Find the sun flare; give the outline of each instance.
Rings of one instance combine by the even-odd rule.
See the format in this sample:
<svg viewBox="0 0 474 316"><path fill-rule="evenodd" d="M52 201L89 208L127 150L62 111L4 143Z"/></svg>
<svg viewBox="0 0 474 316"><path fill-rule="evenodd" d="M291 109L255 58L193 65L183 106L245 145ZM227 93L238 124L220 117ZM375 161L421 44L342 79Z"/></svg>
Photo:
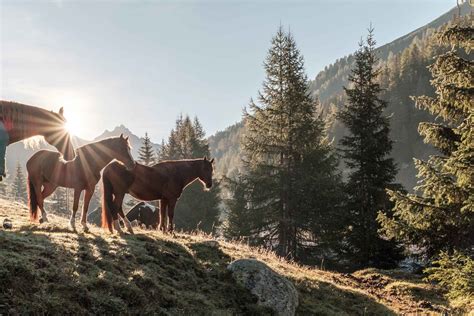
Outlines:
<svg viewBox="0 0 474 316"><path fill-rule="evenodd" d="M65 124L65 127L68 132L72 135L74 136L78 136L80 135L82 131L81 127L78 123L78 122L73 119L69 118L68 118Z"/></svg>
<svg viewBox="0 0 474 316"><path fill-rule="evenodd" d="M65 127L70 134L75 136L84 137L84 135L87 131L87 121L85 116L84 118L84 113L88 113L90 105L90 100L82 94L75 91L61 91L55 95L52 99L52 103L57 107L64 106L64 115L66 119Z"/></svg>

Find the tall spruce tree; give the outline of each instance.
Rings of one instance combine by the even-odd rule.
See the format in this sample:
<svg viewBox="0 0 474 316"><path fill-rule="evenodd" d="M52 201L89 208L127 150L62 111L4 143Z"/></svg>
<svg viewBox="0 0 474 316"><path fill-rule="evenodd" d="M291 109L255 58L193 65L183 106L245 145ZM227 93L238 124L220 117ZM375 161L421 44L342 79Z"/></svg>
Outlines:
<svg viewBox="0 0 474 316"><path fill-rule="evenodd" d="M443 120L439 123L420 123L419 132L427 142L439 150L440 154L431 156L427 161L415 159L415 165L418 170L419 184L415 189L415 195L393 190L388 191L395 204L393 215L382 212L379 217L384 233L404 243L407 247L414 246L429 259L433 259L440 255L444 260L455 251L460 251L473 260L474 230L474 196L473 191L474 167L474 108L473 103L474 61L470 55L473 43L474 29L471 22L465 26L461 23L445 30L437 35L440 42L452 46L452 50L437 57L436 61L429 67L433 77L432 84L437 92L435 97L421 96L415 97L416 105ZM471 282L471 292L474 287Z"/></svg>
<svg viewBox="0 0 474 316"><path fill-rule="evenodd" d="M12 184L12 194L15 200L22 203L26 202L28 198L26 184L26 180L24 175L23 170L19 162L17 162L16 170L15 173L15 177Z"/></svg>
<svg viewBox="0 0 474 316"><path fill-rule="evenodd" d="M266 75L262 90L259 94L259 104L250 101L250 111L244 114L247 131L243 141L245 160L245 185L248 193L243 196L248 199L246 214L252 214L253 225L250 236L253 241L273 248L280 256L302 260L307 245L322 244L323 239L336 230L327 229L328 235L320 234L319 225L329 219L330 210L334 211L333 218L338 218L338 204L325 198L337 196L339 179L336 173L336 159L327 141L324 129L325 123L316 112L316 104L308 94L308 81L304 71L304 62L291 33L285 33L281 27L272 40L271 46L264 64ZM229 227L236 224L230 222Z"/></svg>
<svg viewBox="0 0 474 316"><path fill-rule="evenodd" d="M145 135L143 139L141 147L139 148L138 155L139 155L138 160L145 165L149 166L155 163L155 152L152 145L150 138L148 137L148 133L145 133Z"/></svg>
<svg viewBox="0 0 474 316"><path fill-rule="evenodd" d="M176 229L181 229L190 231L198 229L207 232L214 232L219 224L219 214L220 194L219 184L216 180L211 190L203 192L201 183L197 181L187 187L180 198L176 206L174 219L176 225ZM171 131L167 142L162 143L159 153L159 160L166 160L189 159L195 158L210 157L209 146L205 138L205 134L201 124L196 117L193 122L188 116L180 116L176 122L175 128Z"/></svg>
<svg viewBox="0 0 474 316"><path fill-rule="evenodd" d="M224 178L224 188L228 195L227 197L223 199L224 204L227 211L226 213L227 217L223 227L223 232L225 237L232 240L244 240L253 241L249 238L254 234L254 216L255 216L249 208L249 187L244 175L240 174L233 178Z"/></svg>
<svg viewBox="0 0 474 316"><path fill-rule="evenodd" d="M349 231L347 235L347 243L344 251L355 268L369 266L388 267L394 265L400 257L400 250L394 242L381 238L378 233L379 226L376 218L379 210L391 210L391 205L385 189L392 186L396 173L396 167L390 155L392 148L392 142L389 137L390 127L389 118L383 113L387 105L379 96L381 89L377 80L379 70L375 68L378 60L375 51L375 41L372 28L370 28L365 43L361 41L355 55L355 64L349 77L350 87L345 89L348 101L340 111L338 117L348 129L348 134L340 140L344 161L349 170L348 180L346 185L347 199L347 216Z"/></svg>

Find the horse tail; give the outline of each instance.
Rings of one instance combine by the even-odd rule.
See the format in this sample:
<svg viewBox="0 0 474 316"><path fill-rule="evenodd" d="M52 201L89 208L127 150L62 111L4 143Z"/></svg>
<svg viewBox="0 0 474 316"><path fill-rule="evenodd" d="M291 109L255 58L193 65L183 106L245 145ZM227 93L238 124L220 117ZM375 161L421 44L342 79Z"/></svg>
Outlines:
<svg viewBox="0 0 474 316"><path fill-rule="evenodd" d="M102 177L103 187L102 210L102 227L108 229L112 234L113 228L112 221L113 223L112 213L113 207L114 209L113 202L113 187L111 182L109 178L107 177L105 171Z"/></svg>
<svg viewBox="0 0 474 316"><path fill-rule="evenodd" d="M38 199L37 197L35 188L30 175L28 175L28 179L27 184L28 190L29 202L30 220L35 222L38 218Z"/></svg>

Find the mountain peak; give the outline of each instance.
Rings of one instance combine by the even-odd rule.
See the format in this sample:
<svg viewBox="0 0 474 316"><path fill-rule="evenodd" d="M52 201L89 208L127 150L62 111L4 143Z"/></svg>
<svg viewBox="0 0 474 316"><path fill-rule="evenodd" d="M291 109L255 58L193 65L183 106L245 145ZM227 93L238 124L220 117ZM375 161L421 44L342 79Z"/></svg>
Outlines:
<svg viewBox="0 0 474 316"><path fill-rule="evenodd" d="M106 129L103 133L98 136L94 138L94 140L98 140L109 137L118 136L123 133L126 137L127 136L133 137L140 138L134 134L133 133L133 132L124 125L122 123L111 130Z"/></svg>

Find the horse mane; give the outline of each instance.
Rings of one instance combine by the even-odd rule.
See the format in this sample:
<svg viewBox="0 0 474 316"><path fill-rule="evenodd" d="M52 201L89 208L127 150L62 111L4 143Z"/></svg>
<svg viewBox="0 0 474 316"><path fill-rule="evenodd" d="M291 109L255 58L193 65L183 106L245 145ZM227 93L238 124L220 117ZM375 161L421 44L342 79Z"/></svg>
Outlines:
<svg viewBox="0 0 474 316"><path fill-rule="evenodd" d="M81 146L77 148L76 149L76 154L79 155L82 153L83 154L90 148L92 148L101 145L107 146L107 145L103 143L107 143L110 141L116 140L120 138L120 136L112 136L114 137L110 137L102 139L98 141L92 142ZM131 148L130 142L128 140L128 146Z"/></svg>
<svg viewBox="0 0 474 316"><path fill-rule="evenodd" d="M51 118L59 118L59 114L51 110L49 110L35 106L28 105L12 101L0 100L0 119L5 121L8 117L11 121L15 121L15 125L21 125L19 130L20 134L24 139L30 137L28 136L29 127L33 121L40 121L45 120Z"/></svg>
<svg viewBox="0 0 474 316"><path fill-rule="evenodd" d="M59 114L55 112L41 107L30 105L25 104L12 101L2 100L0 100L0 107L7 106L14 108L23 108L29 112L36 113L40 113L48 115L57 115Z"/></svg>

